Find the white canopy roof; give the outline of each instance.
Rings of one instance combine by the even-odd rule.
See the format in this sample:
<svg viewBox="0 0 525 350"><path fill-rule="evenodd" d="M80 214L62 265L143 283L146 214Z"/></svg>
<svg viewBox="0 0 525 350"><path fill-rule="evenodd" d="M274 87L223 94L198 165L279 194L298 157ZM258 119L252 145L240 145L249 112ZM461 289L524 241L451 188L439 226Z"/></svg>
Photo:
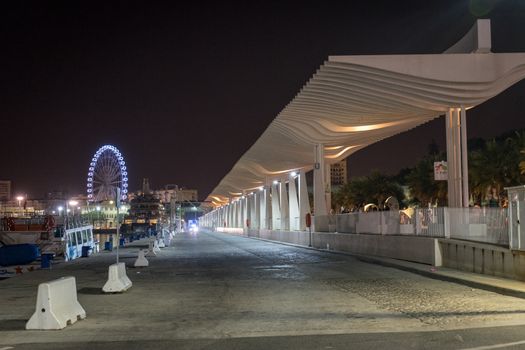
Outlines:
<svg viewBox="0 0 525 350"><path fill-rule="evenodd" d="M240 159L207 198L218 204L230 197L240 196L243 191L250 191L265 184L270 180L293 170L312 169L314 161L314 144L325 144L325 157L328 162L338 161L371 144L415 127L442 115L450 108L459 107L471 108L495 96L525 77L525 53L447 53L443 54L414 55L330 56L290 103L281 111L260 137Z"/></svg>

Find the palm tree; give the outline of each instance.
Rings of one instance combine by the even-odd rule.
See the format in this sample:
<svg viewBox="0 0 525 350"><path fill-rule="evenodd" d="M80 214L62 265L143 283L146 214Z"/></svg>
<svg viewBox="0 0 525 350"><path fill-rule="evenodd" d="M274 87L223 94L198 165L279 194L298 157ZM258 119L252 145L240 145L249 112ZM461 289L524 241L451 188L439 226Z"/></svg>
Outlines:
<svg viewBox="0 0 525 350"><path fill-rule="evenodd" d="M354 179L343 186L334 195L334 201L341 206L348 207L360 208L369 203L374 203L381 206L388 197L393 196L397 198L400 201L404 200L404 194L402 189L399 184L392 179L393 178L376 171L367 176Z"/></svg>
<svg viewBox="0 0 525 350"><path fill-rule="evenodd" d="M430 203L442 206L447 202L447 181L434 181L434 162L443 157L445 155L436 154L433 156L427 156L420 161L416 165L406 177L406 182L409 188L410 194L414 203L424 206Z"/></svg>
<svg viewBox="0 0 525 350"><path fill-rule="evenodd" d="M520 172L521 175L525 175L525 160L521 160L519 164ZM524 155L525 155L525 149L524 149L519 152ZM524 158L524 156L521 156L521 158Z"/></svg>
<svg viewBox="0 0 525 350"><path fill-rule="evenodd" d="M488 197L495 197L499 198L505 196L505 187L514 186L523 183L524 178L525 162L516 162L522 157L520 152L525 146L525 132L515 132L515 133L501 140L494 139L485 142L484 146L469 155L469 184L472 193L478 202L486 201Z"/></svg>

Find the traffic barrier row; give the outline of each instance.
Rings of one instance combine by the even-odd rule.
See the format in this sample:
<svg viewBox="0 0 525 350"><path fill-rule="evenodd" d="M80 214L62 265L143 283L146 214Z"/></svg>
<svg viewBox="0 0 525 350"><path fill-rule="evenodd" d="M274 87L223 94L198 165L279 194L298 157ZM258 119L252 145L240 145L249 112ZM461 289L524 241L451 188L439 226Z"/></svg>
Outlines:
<svg viewBox="0 0 525 350"><path fill-rule="evenodd" d="M77 294L76 281L75 277L63 277L53 281L42 283L38 286L37 298L35 311L26 324L26 330L56 330L65 328L69 324L73 324L78 320L86 318L86 312L78 301ZM106 293L116 293L123 292L131 288L132 284L126 273L126 268L125 263L117 263L109 266L108 273L108 279L102 289ZM147 267L149 264L144 250L140 249L136 260L134 264L135 267ZM157 240L149 242L148 254L151 252L155 254L160 251L159 242Z"/></svg>

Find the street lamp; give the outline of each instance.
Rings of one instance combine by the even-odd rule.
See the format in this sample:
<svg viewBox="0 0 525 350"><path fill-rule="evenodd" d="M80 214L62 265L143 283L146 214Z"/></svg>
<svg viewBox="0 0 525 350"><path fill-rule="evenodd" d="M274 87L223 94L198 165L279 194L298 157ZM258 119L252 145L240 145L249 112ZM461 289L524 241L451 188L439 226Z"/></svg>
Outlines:
<svg viewBox="0 0 525 350"><path fill-rule="evenodd" d="M97 216L97 222L99 226L99 228L101 227L100 220L100 212L101 208L100 206L96 206Z"/></svg>
<svg viewBox="0 0 525 350"><path fill-rule="evenodd" d="M24 197L20 195L16 197L16 198L18 202L18 206L21 207L21 201L24 200Z"/></svg>
<svg viewBox="0 0 525 350"><path fill-rule="evenodd" d="M69 214L70 210L69 207L73 208L73 215L75 214L74 210L77 205L78 205L78 201L76 200L69 200L68 205L67 213L68 212Z"/></svg>

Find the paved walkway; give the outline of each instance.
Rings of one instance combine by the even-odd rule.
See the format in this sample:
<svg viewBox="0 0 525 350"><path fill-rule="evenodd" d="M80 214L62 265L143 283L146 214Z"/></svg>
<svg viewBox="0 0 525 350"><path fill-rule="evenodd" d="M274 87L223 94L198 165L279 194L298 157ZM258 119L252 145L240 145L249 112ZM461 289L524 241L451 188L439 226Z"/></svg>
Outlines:
<svg viewBox="0 0 525 350"><path fill-rule="evenodd" d="M425 347L430 348L459 348L524 340L525 300L445 281L433 279L398 269L365 262L359 258L216 233L202 232L195 236L184 234L177 236L171 247L164 248L158 256L150 259L150 268L127 270L134 287L122 294L103 295L101 289L107 277L107 266L115 260L114 253L105 253L58 266L50 271L39 271L0 282L0 347L12 347L16 349L119 348L189 348L323 348L327 346L344 348L351 342L354 348L369 348L389 344L389 348ZM87 313L87 318L61 331L24 331L24 325L33 312L38 283L68 275L76 276L79 300ZM122 249L122 260L131 266L137 253L137 246Z"/></svg>

